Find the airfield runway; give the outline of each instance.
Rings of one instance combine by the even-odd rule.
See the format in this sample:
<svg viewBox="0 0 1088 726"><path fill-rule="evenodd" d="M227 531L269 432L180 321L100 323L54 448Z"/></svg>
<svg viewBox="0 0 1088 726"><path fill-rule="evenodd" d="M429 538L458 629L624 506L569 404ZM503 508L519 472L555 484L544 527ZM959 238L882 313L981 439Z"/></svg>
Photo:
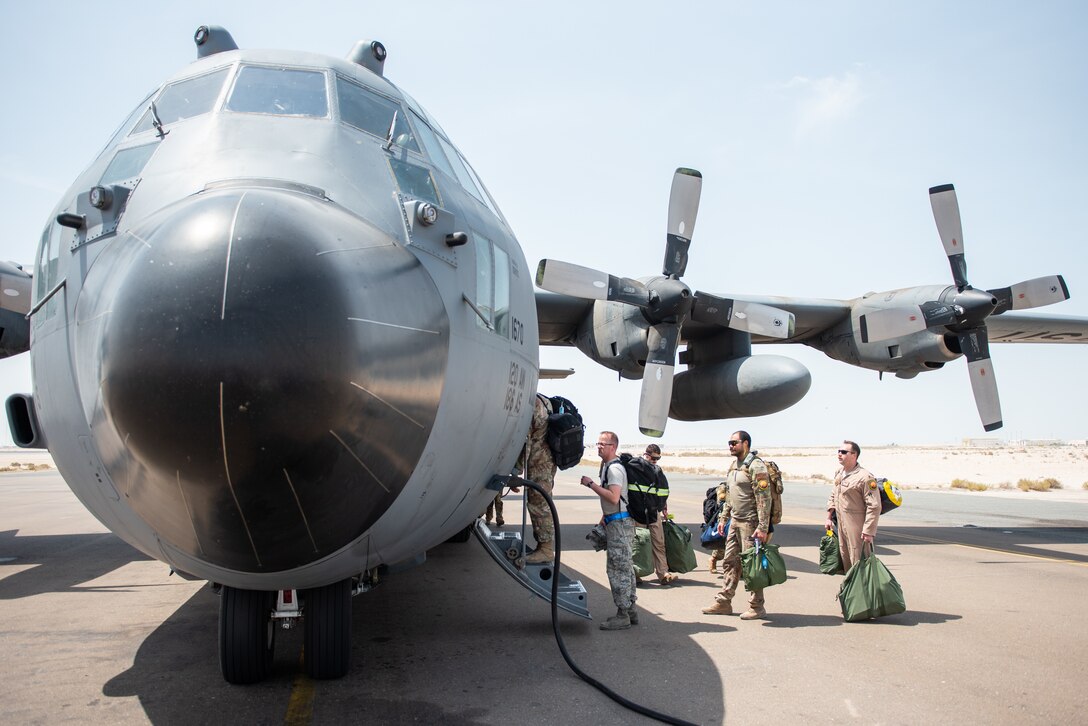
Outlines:
<svg viewBox="0 0 1088 726"><path fill-rule="evenodd" d="M816 566L827 485L787 482L784 520L776 533L791 579L767 591L768 620L701 615L721 582L701 568L667 588L650 585L639 589L640 624L628 631L601 633L596 624L613 612L604 571L604 554L592 552L583 536L600 514L596 498L576 483L582 468L560 473L556 489L564 547L563 568L587 586L594 623L561 613L561 628L567 648L581 668L631 700L699 724L802 723L1083 723L1088 701L1082 674L1088 659L1088 496L1033 494L982 495L909 491L903 508L882 518L876 552L903 585L908 612L858 625L843 623L836 598L840 578L821 575ZM280 631L273 677L251 687L230 687L220 677L217 659L218 598L205 584L182 580L111 535L79 505L55 471L0 474L0 674L5 689L0 715L4 723L51 724L66 722L137 724L246 723L630 724L651 722L622 708L576 677L565 664L553 638L548 606L505 576L476 542L437 546L423 564L354 599L353 670L339 681L310 682L300 668L301 630ZM696 532L709 477L675 476L670 508ZM520 521L520 497L507 496L507 529Z"/></svg>

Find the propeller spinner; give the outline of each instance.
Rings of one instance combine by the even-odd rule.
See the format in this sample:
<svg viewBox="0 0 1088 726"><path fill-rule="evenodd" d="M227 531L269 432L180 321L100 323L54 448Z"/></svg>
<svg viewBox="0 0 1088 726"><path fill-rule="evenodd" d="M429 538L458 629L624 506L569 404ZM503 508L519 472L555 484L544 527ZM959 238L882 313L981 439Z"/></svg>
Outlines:
<svg viewBox="0 0 1088 726"><path fill-rule="evenodd" d="M911 334L929 328L942 326L956 334L960 349L966 359L975 400L985 431L991 431L1003 426L997 386L990 360L986 319L991 315L1000 314L1008 310L1018 310L1044 306L1068 299L1069 295L1064 279L1058 275L1027 280L1008 287L989 290L976 290L968 283L959 206L953 184L930 187L930 199L936 225L949 262L957 292L950 300L926 302L918 306L882 310L860 316L861 337L864 344Z"/></svg>
<svg viewBox="0 0 1088 726"><path fill-rule="evenodd" d="M648 336L649 353L644 371L639 410L639 427L644 435L659 437L663 435L671 403L676 354L684 322L689 319L771 337L786 338L794 333L794 317L791 313L765 305L733 300L698 291L694 293L680 279L686 270L690 245L700 202L702 179L700 171L680 167L674 174L669 203L665 255L662 273L665 277L646 284L629 278L623 278L570 263L546 259L539 263L535 284L543 289L580 298L618 302L641 308L652 323Z"/></svg>

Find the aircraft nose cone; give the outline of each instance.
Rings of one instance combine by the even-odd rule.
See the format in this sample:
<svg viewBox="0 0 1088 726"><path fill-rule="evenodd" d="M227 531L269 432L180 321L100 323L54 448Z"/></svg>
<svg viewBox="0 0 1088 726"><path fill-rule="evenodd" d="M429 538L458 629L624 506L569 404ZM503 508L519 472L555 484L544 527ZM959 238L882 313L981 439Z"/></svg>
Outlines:
<svg viewBox="0 0 1088 726"><path fill-rule="evenodd" d="M129 236L129 270L119 282L102 338L102 412L96 438L117 440L117 455L102 457L116 487L163 541L201 562L243 572L271 572L299 567L340 549L365 532L392 503L410 477L430 434L443 384L449 333L445 310L435 284L416 258L384 233L326 201L299 193L268 189L230 189L198 195L174 206Z"/></svg>

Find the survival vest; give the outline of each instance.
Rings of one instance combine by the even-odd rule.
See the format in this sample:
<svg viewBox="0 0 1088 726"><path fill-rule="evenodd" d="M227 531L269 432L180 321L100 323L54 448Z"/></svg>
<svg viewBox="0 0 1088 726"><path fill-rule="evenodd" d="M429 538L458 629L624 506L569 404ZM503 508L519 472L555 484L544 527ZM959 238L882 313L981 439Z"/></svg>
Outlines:
<svg viewBox="0 0 1088 726"><path fill-rule="evenodd" d="M657 473L652 464L641 457L633 456L629 453L622 453L619 458L620 462L624 467L628 482L628 491L627 510L637 523L647 525L657 521L659 508Z"/></svg>
<svg viewBox="0 0 1088 726"><path fill-rule="evenodd" d="M584 437L585 427L576 407L567 399L561 396L548 397L538 393L542 400L550 405L551 412L548 417L548 429L546 435L546 441L552 453L557 467L561 470L569 469L581 461L584 451Z"/></svg>
<svg viewBox="0 0 1088 726"><path fill-rule="evenodd" d="M750 464L758 457L767 468L769 479L772 504L770 516L770 525L779 524L782 518L782 505L783 481L781 471L775 462L762 459L757 456L757 452L752 450L742 464L751 479Z"/></svg>

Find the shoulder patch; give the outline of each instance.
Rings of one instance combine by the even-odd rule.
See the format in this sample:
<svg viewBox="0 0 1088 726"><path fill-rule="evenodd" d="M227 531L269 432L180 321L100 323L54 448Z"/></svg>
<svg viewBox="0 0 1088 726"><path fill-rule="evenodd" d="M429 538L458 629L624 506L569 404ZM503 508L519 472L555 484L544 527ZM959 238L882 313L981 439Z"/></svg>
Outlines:
<svg viewBox="0 0 1088 726"><path fill-rule="evenodd" d="M869 488L873 490L877 489L877 483L875 479L870 479L869 482Z"/></svg>
<svg viewBox="0 0 1088 726"><path fill-rule="evenodd" d="M762 478L758 480L758 488L761 490L766 490L769 486L769 482L766 478ZM875 488L875 481L874 486Z"/></svg>

